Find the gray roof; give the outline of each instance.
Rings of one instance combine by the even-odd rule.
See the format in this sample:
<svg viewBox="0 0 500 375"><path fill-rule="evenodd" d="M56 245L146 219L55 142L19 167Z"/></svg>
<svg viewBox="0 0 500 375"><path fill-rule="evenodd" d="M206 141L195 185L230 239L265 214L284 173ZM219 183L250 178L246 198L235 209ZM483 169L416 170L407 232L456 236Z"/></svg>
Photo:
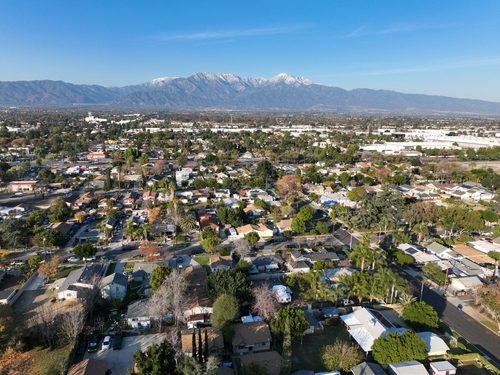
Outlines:
<svg viewBox="0 0 500 375"><path fill-rule="evenodd" d="M385 373L381 366L375 363L367 362L362 362L356 366L351 369L351 372L355 375L385 375Z"/></svg>
<svg viewBox="0 0 500 375"><path fill-rule="evenodd" d="M99 264L92 264L75 270L69 273L64 281L59 288L59 291L63 291L69 289L70 286L76 283L83 283L83 284L91 282L93 277L100 276L103 267Z"/></svg>
<svg viewBox="0 0 500 375"><path fill-rule="evenodd" d="M159 266L159 264L152 262L137 262L135 263L134 264L133 271L134 273L141 270L149 274L151 274L152 271Z"/></svg>
<svg viewBox="0 0 500 375"><path fill-rule="evenodd" d="M436 242L434 242L427 246L427 248L428 250L436 254L440 254L447 251L447 250L451 250L451 249L440 244Z"/></svg>
<svg viewBox="0 0 500 375"><path fill-rule="evenodd" d="M148 305L148 300L137 300L128 305L126 317L129 318L135 318L150 317Z"/></svg>
<svg viewBox="0 0 500 375"><path fill-rule="evenodd" d="M101 284L100 282L101 287L111 284L117 284L126 287L128 286L128 277L121 273L112 273L101 280Z"/></svg>

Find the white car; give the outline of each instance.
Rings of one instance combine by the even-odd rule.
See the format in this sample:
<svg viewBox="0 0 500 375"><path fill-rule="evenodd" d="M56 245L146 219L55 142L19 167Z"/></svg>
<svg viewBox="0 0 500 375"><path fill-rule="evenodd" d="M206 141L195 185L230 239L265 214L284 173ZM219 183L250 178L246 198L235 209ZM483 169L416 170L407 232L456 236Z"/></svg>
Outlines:
<svg viewBox="0 0 500 375"><path fill-rule="evenodd" d="M103 341L102 344L101 350L106 350L110 349L111 345L111 338L110 336L106 336Z"/></svg>
<svg viewBox="0 0 500 375"><path fill-rule="evenodd" d="M68 258L68 262L79 262L80 260L80 258L76 256L70 256L72 257Z"/></svg>

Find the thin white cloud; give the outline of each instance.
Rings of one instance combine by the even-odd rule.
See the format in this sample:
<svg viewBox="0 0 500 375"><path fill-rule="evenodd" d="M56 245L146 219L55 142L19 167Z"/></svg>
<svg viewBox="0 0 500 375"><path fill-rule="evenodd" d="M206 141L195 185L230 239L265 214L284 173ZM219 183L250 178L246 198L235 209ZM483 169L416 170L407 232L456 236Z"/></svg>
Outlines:
<svg viewBox="0 0 500 375"><path fill-rule="evenodd" d="M278 35L288 34L296 32L307 28L307 25L293 25L289 26L267 27L241 29L225 30L216 30L182 33L157 34L149 37L149 39L160 42L172 42L195 41L217 40L224 39L232 39L250 37L254 37Z"/></svg>
<svg viewBox="0 0 500 375"><path fill-rule="evenodd" d="M383 28L377 29L371 28L365 25L360 26L344 36L346 38L355 38L369 36L386 35L411 32L418 31L438 29L442 29L450 27L452 25L446 25L442 24L438 25L420 24L404 24L402 25L396 25L390 26Z"/></svg>
<svg viewBox="0 0 500 375"><path fill-rule="evenodd" d="M417 73L422 72L441 71L472 67L493 66L500 65L500 57L494 57L485 59L469 60L457 61L439 64L420 66L409 67L393 68L351 73L343 74L341 76L378 76L400 74Z"/></svg>

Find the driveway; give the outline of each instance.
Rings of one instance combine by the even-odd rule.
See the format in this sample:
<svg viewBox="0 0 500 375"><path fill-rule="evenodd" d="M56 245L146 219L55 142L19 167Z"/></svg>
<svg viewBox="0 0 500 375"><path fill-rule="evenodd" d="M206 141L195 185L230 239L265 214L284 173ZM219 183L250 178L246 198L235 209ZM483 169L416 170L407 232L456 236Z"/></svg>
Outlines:
<svg viewBox="0 0 500 375"><path fill-rule="evenodd" d="M119 350L98 351L97 353L86 353L84 358L102 359L106 360L108 368L111 372L112 375L125 375L130 373L134 364L133 357L134 353L140 350L142 351L154 344L158 344L166 339L166 334L153 334L134 336L124 337L123 342L123 347ZM99 347L101 346L102 342L100 342Z"/></svg>

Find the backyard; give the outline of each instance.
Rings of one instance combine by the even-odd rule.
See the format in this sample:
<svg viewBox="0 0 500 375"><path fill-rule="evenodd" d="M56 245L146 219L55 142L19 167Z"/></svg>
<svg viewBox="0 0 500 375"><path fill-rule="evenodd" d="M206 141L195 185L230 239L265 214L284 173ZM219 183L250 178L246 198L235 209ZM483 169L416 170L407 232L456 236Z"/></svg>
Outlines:
<svg viewBox="0 0 500 375"><path fill-rule="evenodd" d="M336 339L349 340L349 336L344 326L340 324L336 325L326 326L323 332L316 333L304 336L302 343L298 342L293 345L293 370L297 370L302 369L306 370L319 371L323 370L322 361L322 355L323 349L326 345L333 344Z"/></svg>

